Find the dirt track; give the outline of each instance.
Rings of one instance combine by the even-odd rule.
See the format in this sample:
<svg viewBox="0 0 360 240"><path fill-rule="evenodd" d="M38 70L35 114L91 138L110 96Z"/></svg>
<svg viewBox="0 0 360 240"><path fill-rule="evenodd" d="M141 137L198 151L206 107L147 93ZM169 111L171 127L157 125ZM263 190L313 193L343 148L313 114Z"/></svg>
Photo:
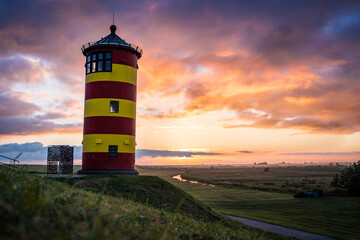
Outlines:
<svg viewBox="0 0 360 240"><path fill-rule="evenodd" d="M232 219L240 222L246 225L264 230L270 232L276 233L285 236L292 237L296 237L305 240L333 240L335 239L325 236L319 235L298 230L281 226L253 220L249 219L227 215L226 216Z"/></svg>

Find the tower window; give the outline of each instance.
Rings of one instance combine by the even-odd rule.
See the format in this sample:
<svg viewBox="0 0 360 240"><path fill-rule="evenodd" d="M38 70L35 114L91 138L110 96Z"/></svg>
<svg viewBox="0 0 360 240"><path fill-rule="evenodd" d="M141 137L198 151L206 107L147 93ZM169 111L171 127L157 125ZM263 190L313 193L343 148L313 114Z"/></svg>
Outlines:
<svg viewBox="0 0 360 240"><path fill-rule="evenodd" d="M86 74L90 73L90 63L87 63L86 66Z"/></svg>
<svg viewBox="0 0 360 240"><path fill-rule="evenodd" d="M110 61L108 60L106 61L105 70L107 71L111 71L111 59Z"/></svg>
<svg viewBox="0 0 360 240"><path fill-rule="evenodd" d="M100 61L98 63L98 70L99 72L103 71L103 63L104 62Z"/></svg>
<svg viewBox="0 0 360 240"><path fill-rule="evenodd" d="M97 72L111 72L112 70L112 53L110 52L97 52L99 53L95 53L87 55L86 60L86 74Z"/></svg>
<svg viewBox="0 0 360 240"><path fill-rule="evenodd" d="M117 158L118 150L118 146L116 145L109 145L108 157L111 158Z"/></svg>
<svg viewBox="0 0 360 240"><path fill-rule="evenodd" d="M118 113L119 111L119 101L110 101L110 112L113 113Z"/></svg>

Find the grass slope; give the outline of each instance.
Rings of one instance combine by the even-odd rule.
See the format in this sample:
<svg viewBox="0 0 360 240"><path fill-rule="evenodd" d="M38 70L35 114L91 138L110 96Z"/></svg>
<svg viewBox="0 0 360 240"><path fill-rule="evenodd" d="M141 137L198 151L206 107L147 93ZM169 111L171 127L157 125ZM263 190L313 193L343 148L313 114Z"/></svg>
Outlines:
<svg viewBox="0 0 360 240"><path fill-rule="evenodd" d="M127 176L106 175L102 176L91 176L76 178L61 178L56 180L65 182L75 187L94 192L101 192L104 194L128 199L154 207L187 214L194 218L203 219L211 221L217 221L223 219L220 215L216 213L210 208L200 202L187 193L164 180L155 176Z"/></svg>
<svg viewBox="0 0 360 240"><path fill-rule="evenodd" d="M280 236L252 229L231 221L209 221L192 218L187 215L174 211L170 211L171 207L154 207L148 204L143 204L121 197L116 194L113 196L101 193L111 190L117 180L110 178L110 183L106 189L102 189L95 193L96 188L90 187L91 191L82 190L75 187L77 180L71 185L51 179L31 176L26 173L0 167L0 225L1 239L284 239ZM152 181L157 178L150 178L146 180ZM108 180L103 178L100 182ZM132 179L128 181L137 181Z"/></svg>

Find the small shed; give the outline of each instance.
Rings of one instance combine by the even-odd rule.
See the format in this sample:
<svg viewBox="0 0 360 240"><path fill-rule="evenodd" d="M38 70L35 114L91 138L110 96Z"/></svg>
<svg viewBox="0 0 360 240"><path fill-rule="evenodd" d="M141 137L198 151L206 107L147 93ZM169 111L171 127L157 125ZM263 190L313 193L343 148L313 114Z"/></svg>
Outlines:
<svg viewBox="0 0 360 240"><path fill-rule="evenodd" d="M69 146L70 145L54 145L48 147L47 164L47 173L50 174L72 174L73 172L73 158L74 148Z"/></svg>

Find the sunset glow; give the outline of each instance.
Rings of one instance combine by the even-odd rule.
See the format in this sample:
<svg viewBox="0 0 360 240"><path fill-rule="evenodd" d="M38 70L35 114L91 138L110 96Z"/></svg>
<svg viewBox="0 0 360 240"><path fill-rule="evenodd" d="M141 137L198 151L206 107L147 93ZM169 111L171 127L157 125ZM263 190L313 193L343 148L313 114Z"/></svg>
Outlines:
<svg viewBox="0 0 360 240"><path fill-rule="evenodd" d="M0 154L12 156L19 152L25 152L20 159L23 163L29 162L46 163L44 147L55 144L81 146L84 111L85 59L80 50L82 44L100 39L108 34L114 10L118 36L138 45L144 50L137 74L137 119L136 140L138 149L136 164L247 164L255 162L281 163L328 162L352 162L360 158L360 4L349 1L309 1L305 2L241 1L211 1L95 1L90 4L86 1L6 1L0 9L0 116ZM195 152L187 155L180 152ZM82 156L74 154L77 160Z"/></svg>

